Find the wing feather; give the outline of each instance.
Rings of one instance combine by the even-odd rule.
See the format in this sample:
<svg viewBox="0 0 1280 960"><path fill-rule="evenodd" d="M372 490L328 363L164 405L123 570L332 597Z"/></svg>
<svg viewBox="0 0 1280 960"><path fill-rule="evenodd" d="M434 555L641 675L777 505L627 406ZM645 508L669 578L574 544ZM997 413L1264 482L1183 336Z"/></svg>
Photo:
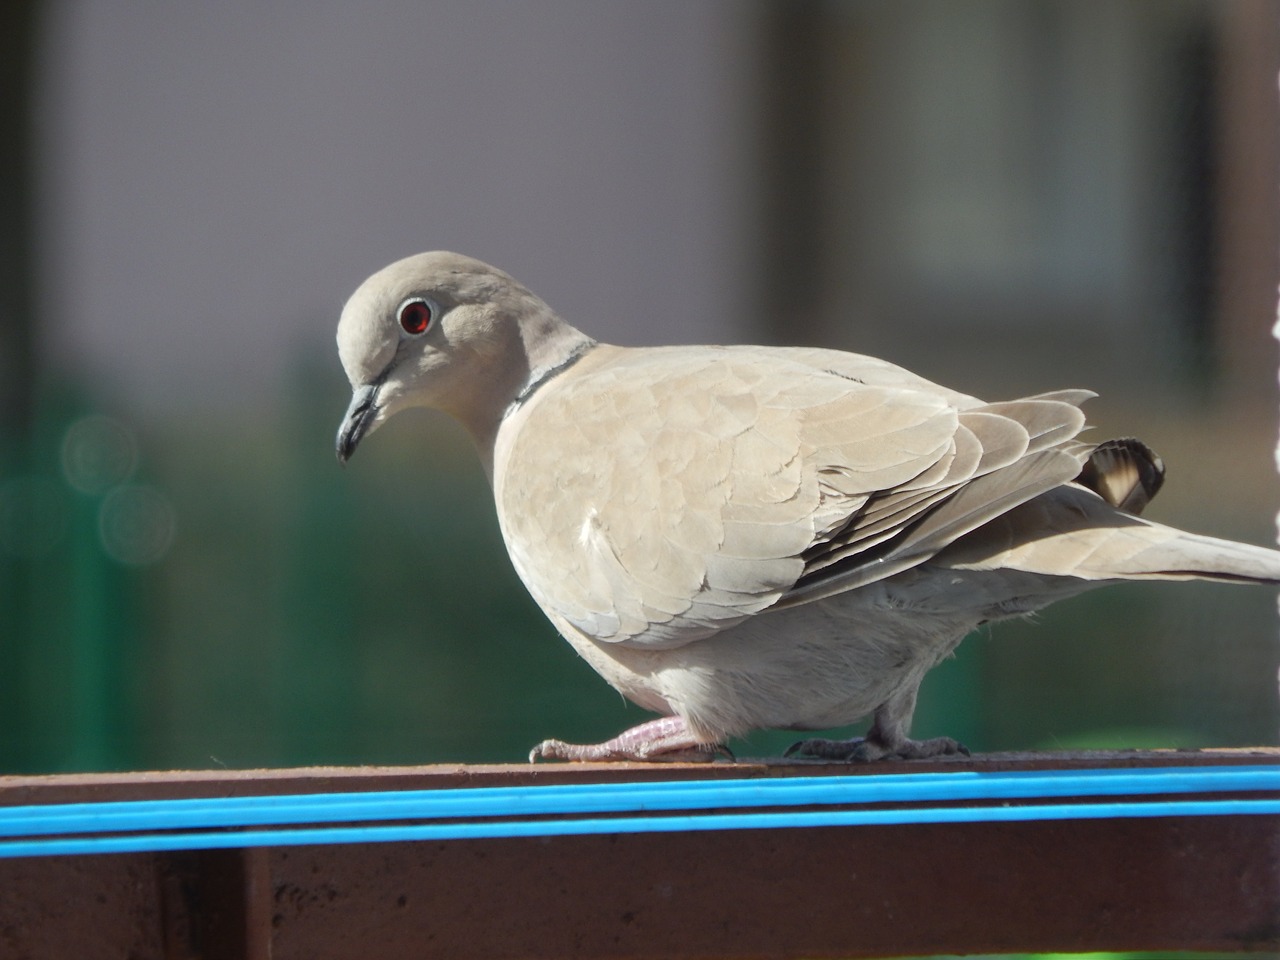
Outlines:
<svg viewBox="0 0 1280 960"><path fill-rule="evenodd" d="M1061 448L1083 427L1079 390L993 405L944 389L881 361L825 351L748 348L664 348L645 350L599 347L515 412L495 477L500 519L517 570L540 605L596 640L658 649L693 642L763 609L817 600L919 564L967 533L1079 473L1081 458Z"/></svg>

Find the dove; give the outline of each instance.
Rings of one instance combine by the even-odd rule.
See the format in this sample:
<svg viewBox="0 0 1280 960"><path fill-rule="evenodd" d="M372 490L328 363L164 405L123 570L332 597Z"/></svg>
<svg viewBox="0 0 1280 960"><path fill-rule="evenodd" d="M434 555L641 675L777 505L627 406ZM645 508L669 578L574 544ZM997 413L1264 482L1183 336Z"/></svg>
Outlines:
<svg viewBox="0 0 1280 960"><path fill-rule="evenodd" d="M954 738L911 739L908 733L921 679L981 623L1030 614L1061 598L1120 580L1202 580L1280 584L1280 551L1180 531L1138 516L1163 481L1164 463L1137 439L1082 443L1084 389L1063 390L993 403L946 388L881 359L828 349L740 345L621 347L597 341L564 321L529 289L499 269L459 254L439 251L403 258L374 274L356 289L342 310L337 333L339 356L354 393L336 436L337 457L344 464L369 434L406 407L432 407L456 418L471 436L492 488L498 521L513 567L539 607L580 656L627 699L659 715L600 744L575 744L549 738L533 748L529 760L713 759L727 751L726 741L760 729L823 730L872 720L861 738L800 740L788 754L843 762L967 754Z"/></svg>

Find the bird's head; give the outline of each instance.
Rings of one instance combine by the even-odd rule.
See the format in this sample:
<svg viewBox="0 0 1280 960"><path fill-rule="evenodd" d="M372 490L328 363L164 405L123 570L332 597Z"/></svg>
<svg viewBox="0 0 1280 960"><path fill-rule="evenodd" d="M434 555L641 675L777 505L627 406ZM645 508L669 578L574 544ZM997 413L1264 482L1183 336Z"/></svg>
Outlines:
<svg viewBox="0 0 1280 960"><path fill-rule="evenodd" d="M350 457L362 439L401 409L413 406L434 407L456 416L479 443L491 438L507 407L528 381L532 371L546 365L586 338L556 316L548 306L507 274L480 261L454 253L436 251L420 254L395 262L371 276L351 295L342 312L336 335L340 358L353 390L352 400L336 436L336 453L342 463Z"/></svg>

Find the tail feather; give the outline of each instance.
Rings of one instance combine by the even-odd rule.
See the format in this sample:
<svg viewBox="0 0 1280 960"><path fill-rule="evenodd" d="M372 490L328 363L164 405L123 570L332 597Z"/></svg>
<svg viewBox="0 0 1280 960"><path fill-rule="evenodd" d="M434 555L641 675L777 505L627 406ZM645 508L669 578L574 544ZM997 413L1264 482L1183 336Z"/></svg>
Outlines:
<svg viewBox="0 0 1280 960"><path fill-rule="evenodd" d="M1192 533L1147 521L1117 509L1093 493L1074 484L1055 489L1000 516L952 545L935 561L961 569L1008 569L1094 581L1117 580L1187 580L1196 579L1280 585L1280 551Z"/></svg>
<svg viewBox="0 0 1280 960"><path fill-rule="evenodd" d="M1143 443L1135 438L1120 438L1103 442L1092 450L1075 481L1096 493L1113 506L1127 513L1139 514L1159 491L1164 481L1165 469L1162 459Z"/></svg>

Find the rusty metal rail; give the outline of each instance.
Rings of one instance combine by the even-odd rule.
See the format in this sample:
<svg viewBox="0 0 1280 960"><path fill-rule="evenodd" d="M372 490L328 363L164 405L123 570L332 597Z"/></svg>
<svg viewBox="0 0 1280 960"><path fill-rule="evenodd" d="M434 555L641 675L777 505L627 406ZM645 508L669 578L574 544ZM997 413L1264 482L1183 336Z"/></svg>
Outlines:
<svg viewBox="0 0 1280 960"><path fill-rule="evenodd" d="M1280 750L986 756L967 760L854 767L824 764L454 766L0 778L0 956L155 957L865 957L1044 950L1183 949L1239 954L1280 948Z"/></svg>

